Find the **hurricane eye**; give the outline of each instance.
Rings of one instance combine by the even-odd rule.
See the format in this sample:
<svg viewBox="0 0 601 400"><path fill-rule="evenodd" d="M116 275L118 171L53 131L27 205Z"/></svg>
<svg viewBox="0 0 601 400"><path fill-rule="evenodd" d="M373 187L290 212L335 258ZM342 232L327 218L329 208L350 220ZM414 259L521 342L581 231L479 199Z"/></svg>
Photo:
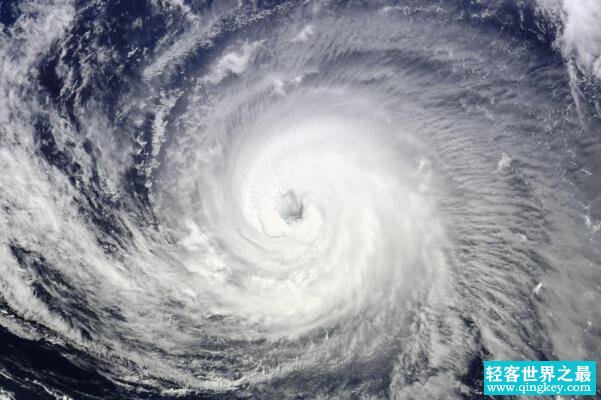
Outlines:
<svg viewBox="0 0 601 400"><path fill-rule="evenodd" d="M280 214L284 220L290 223L299 220L303 217L303 210L304 208L302 200L293 190L289 190L280 196L279 209Z"/></svg>

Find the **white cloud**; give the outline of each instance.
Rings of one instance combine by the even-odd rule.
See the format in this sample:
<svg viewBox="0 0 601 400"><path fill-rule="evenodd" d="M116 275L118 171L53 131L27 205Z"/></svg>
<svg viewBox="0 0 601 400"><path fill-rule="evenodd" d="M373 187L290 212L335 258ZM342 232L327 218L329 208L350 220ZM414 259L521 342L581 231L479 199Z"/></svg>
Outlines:
<svg viewBox="0 0 601 400"><path fill-rule="evenodd" d="M214 84L219 82L231 73L237 75L245 71L248 66L252 56L256 50L262 43L262 40L250 43L245 43L236 51L228 52L217 61L211 69L211 71L205 78L204 80Z"/></svg>

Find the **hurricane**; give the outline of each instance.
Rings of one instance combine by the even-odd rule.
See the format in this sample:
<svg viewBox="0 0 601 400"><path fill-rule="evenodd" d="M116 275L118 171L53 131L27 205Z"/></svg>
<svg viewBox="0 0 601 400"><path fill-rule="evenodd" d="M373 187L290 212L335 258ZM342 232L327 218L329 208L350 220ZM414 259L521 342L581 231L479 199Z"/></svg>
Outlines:
<svg viewBox="0 0 601 400"><path fill-rule="evenodd" d="M601 360L601 2L592 0L378 0L374 1L2 0L0 8L0 399L483 399L482 363L486 360Z"/></svg>

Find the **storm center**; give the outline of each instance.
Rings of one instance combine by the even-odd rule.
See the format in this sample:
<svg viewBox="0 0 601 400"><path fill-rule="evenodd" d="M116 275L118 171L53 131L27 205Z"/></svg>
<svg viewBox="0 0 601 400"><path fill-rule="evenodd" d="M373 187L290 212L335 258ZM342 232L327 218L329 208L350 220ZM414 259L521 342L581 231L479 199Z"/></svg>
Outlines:
<svg viewBox="0 0 601 400"><path fill-rule="evenodd" d="M293 190L289 190L280 196L279 208L279 212L282 218L288 223L294 222L302 218L304 209L302 200Z"/></svg>

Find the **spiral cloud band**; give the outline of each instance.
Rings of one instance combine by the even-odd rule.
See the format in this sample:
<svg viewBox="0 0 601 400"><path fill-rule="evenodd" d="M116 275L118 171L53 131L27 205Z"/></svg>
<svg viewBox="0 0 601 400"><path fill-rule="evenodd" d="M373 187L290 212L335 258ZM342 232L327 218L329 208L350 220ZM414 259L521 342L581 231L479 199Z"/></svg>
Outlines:
<svg viewBox="0 0 601 400"><path fill-rule="evenodd" d="M0 342L0 398L112 399L143 398L473 399L482 397L482 361L492 359L599 359L601 344L601 157L601 29L601 5L592 0L489 1L165 1L30 1L0 4Z"/></svg>

